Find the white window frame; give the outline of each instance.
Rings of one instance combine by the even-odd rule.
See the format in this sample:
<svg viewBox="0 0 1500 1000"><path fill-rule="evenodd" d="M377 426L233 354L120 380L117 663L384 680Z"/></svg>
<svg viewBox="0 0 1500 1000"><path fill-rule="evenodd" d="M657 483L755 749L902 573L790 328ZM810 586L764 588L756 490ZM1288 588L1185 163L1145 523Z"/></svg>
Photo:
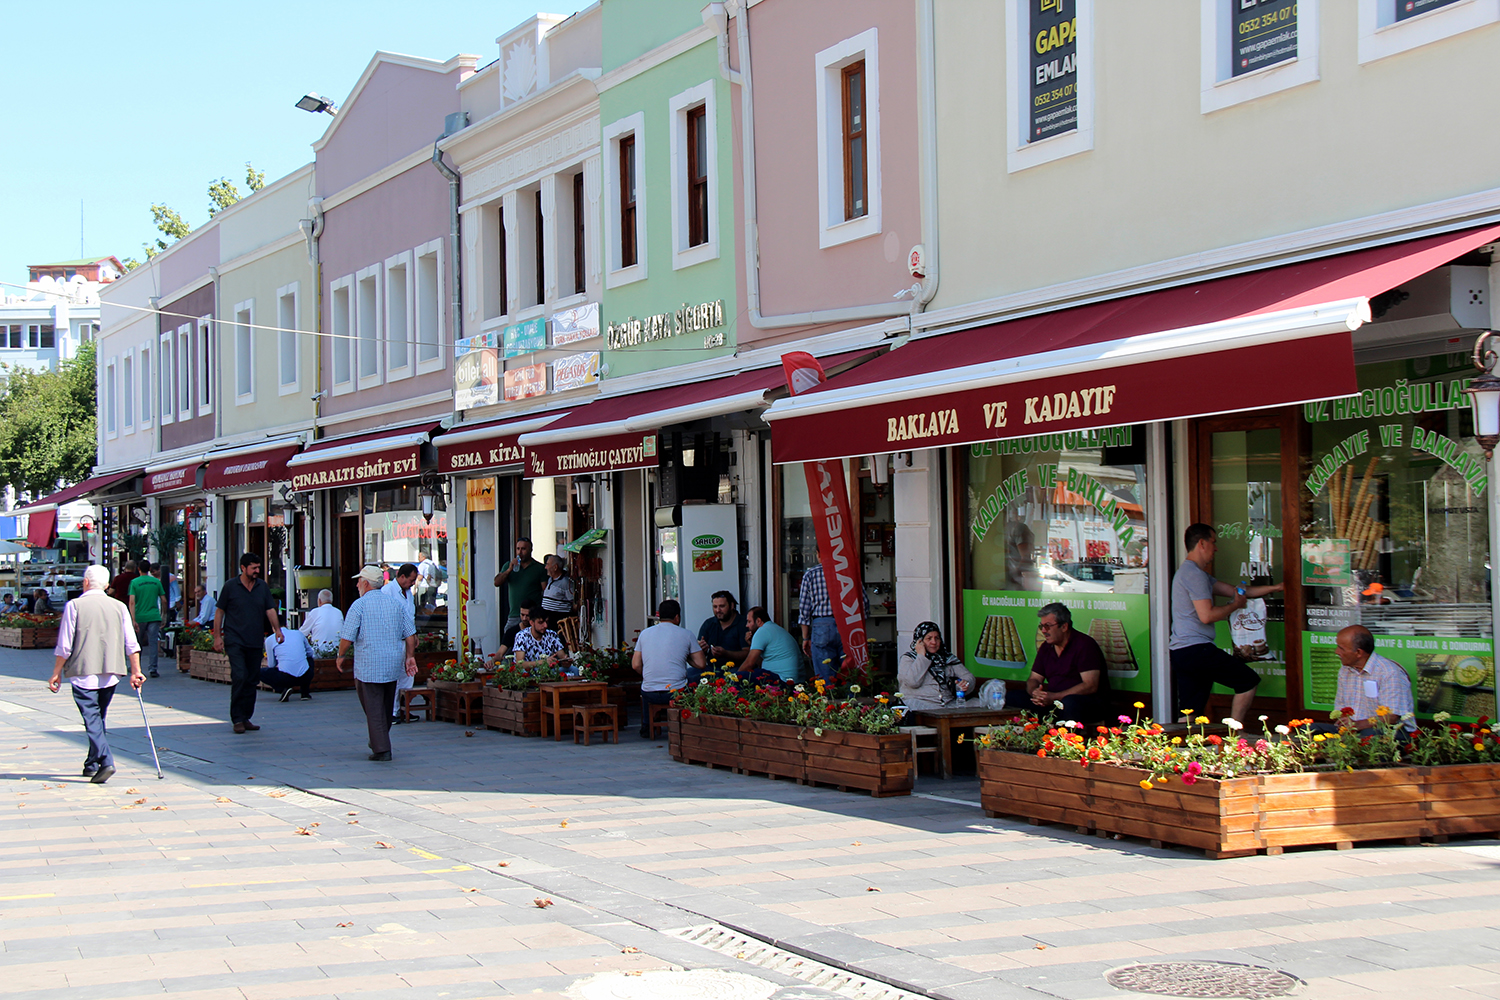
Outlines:
<svg viewBox="0 0 1500 1000"><path fill-rule="evenodd" d="M1363 64L1407 51L1500 21L1500 0L1466 0L1416 16L1404 22L1395 21L1395 7L1404 0L1359 0L1358 15L1358 63Z"/></svg>
<svg viewBox="0 0 1500 1000"><path fill-rule="evenodd" d="M1319 80L1319 0L1298 0L1298 46L1296 58L1235 77L1232 73L1233 45L1233 19L1231 6L1240 0L1200 0L1201 15L1200 70L1200 113L1207 114Z"/></svg>
<svg viewBox="0 0 1500 1000"><path fill-rule="evenodd" d="M137 376L140 387L140 412L138 422L139 428L144 431L150 427L154 417L156 402L155 390L152 378L153 371L151 361L154 352L147 343L138 347L138 369Z"/></svg>
<svg viewBox="0 0 1500 1000"><path fill-rule="evenodd" d="M647 278L647 224L645 170L646 137L643 112L638 112L603 127L601 134L605 158L604 196L605 284L606 289L612 289ZM621 193L619 182L619 139L632 135L634 139L636 190L636 263L628 267L619 267L618 225Z"/></svg>
<svg viewBox="0 0 1500 1000"><path fill-rule="evenodd" d="M194 354L193 346L196 329L195 322L181 324L177 329L177 355L174 359L176 378L176 403L179 420L190 420L193 415L194 404L192 386L193 367L192 362Z"/></svg>
<svg viewBox="0 0 1500 1000"><path fill-rule="evenodd" d="M215 378L215 340L211 315L200 316L196 325L196 348L199 354L198 361L197 411L199 416L211 414L213 410Z"/></svg>
<svg viewBox="0 0 1500 1000"><path fill-rule="evenodd" d="M175 369L173 361L174 334L170 331L160 334L157 355L156 404L159 410L159 423L164 426L173 422L175 411L175 391L173 387L173 373Z"/></svg>
<svg viewBox="0 0 1500 1000"><path fill-rule="evenodd" d="M717 159L718 135L715 109L716 81L708 80L669 98L671 209L674 271L719 258L719 233L718 202L721 193ZM704 109L703 127L706 131L708 197L707 242L689 248L689 188L687 174L687 113L701 104ZM640 211L638 194L637 205L638 232ZM641 174L637 172L637 187L639 192ZM637 139L637 151L641 142Z"/></svg>
<svg viewBox="0 0 1500 1000"><path fill-rule="evenodd" d="M1007 103L1007 171L1013 173L1091 150L1094 145L1095 82L1094 69L1094 0L1075 0L1078 109L1076 130L1028 144L1025 133L1030 127L1030 57L1029 6L1027 0L1007 0L1006 51L1008 55L1010 99ZM1028 25L1025 33L1020 30L1022 24Z"/></svg>
<svg viewBox="0 0 1500 1000"><path fill-rule="evenodd" d="M276 363L278 391L279 396L300 393L300 345L297 331L300 300L300 282L293 282L279 287L276 291L277 313L277 350ZM292 375L290 382L285 380L284 361L290 344ZM289 326L283 316L282 303L287 297L291 299L291 321Z"/></svg>
<svg viewBox="0 0 1500 1000"><path fill-rule="evenodd" d="M351 310L354 321L355 344L353 374L359 389L370 388L381 384L384 378L383 323L383 269L381 264L373 264L356 271L351 297ZM361 316L360 297L362 293L362 285L369 280L374 290L372 314L367 320ZM366 349L374 353L374 373L369 375L363 375L363 353Z"/></svg>
<svg viewBox="0 0 1500 1000"><path fill-rule="evenodd" d="M236 406L253 404L257 397L256 375L255 371L254 310L254 299L236 303L233 309L234 328L234 357L235 373L234 382L235 402ZM242 390L241 373L242 366L248 376L248 389Z"/></svg>
<svg viewBox="0 0 1500 1000"><path fill-rule="evenodd" d="M417 375L446 369L446 331L444 267L444 239L439 238L415 247L412 253L412 263L409 273L411 291L410 300L412 311L411 321L413 354ZM431 294L435 299L431 306L435 315L434 357L422 359L423 342L418 328L426 303L426 294ZM419 271L425 258L434 258L436 279L430 293L422 293L418 279Z"/></svg>
<svg viewBox="0 0 1500 1000"><path fill-rule="evenodd" d="M824 249L880 234L882 228L878 31L873 27L819 52L814 56L816 94L819 215L819 246ZM845 198L844 175L843 69L860 60L865 62L866 215L853 219L843 219Z"/></svg>
<svg viewBox="0 0 1500 1000"><path fill-rule="evenodd" d="M333 395L337 396L356 391L356 363L354 311L355 303L354 274L349 274L330 283L328 300L330 316L329 331L331 335L330 348L329 382ZM338 382L338 352L343 352L347 361L348 379ZM341 290L345 296L345 304L342 317L339 316L338 294ZM340 321L344 330L340 333Z"/></svg>
<svg viewBox="0 0 1500 1000"><path fill-rule="evenodd" d="M119 401L121 412L120 425L122 435L135 434L136 380L138 375L134 348L128 350L121 356Z"/></svg>
<svg viewBox="0 0 1500 1000"><path fill-rule="evenodd" d="M103 392L105 417L105 438L113 440L119 436L118 419L118 356L111 356L105 366Z"/></svg>
<svg viewBox="0 0 1500 1000"><path fill-rule="evenodd" d="M415 341L413 335L414 318L413 299L413 254L408 249L385 259L381 290L385 305L382 325L383 335L382 339L386 381L395 381L411 377L414 371ZM400 278L405 299L400 318L405 324L405 355L397 355L397 340L392 320L395 316L391 293L394 287L393 268L401 269Z"/></svg>

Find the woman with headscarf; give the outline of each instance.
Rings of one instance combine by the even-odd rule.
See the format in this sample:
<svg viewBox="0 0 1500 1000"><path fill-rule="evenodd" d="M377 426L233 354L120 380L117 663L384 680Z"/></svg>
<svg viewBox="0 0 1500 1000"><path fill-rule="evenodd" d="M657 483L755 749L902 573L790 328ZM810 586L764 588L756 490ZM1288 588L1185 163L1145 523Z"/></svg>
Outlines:
<svg viewBox="0 0 1500 1000"><path fill-rule="evenodd" d="M974 689L975 677L949 650L936 624L930 621L919 624L914 630L911 649L902 656L897 669L900 696L908 709L932 709L950 706L956 702L958 690L969 692Z"/></svg>

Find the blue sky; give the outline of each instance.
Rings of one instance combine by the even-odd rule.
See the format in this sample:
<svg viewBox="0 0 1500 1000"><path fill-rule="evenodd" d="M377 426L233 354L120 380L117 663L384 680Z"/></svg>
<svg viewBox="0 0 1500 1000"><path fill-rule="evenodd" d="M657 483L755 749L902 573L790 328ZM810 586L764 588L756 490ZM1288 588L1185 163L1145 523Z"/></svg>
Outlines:
<svg viewBox="0 0 1500 1000"><path fill-rule="evenodd" d="M489 63L497 56L495 39L538 11L534 0L451 0L437 5L379 0L348 2L269 0L255 3L147 2L65 8L43 4L7 5L2 19L8 44L0 66L0 92L6 95L7 138L0 161L0 281L25 282L27 265L91 255L143 256L141 244L155 235L148 206L165 202L195 227L207 220L207 184L225 175L243 192L246 160L272 180L313 159L310 145L323 131L329 118L300 111L292 104L310 90L341 104L375 51L385 50L438 59L468 52ZM568 15L587 5L579 0L562 0L542 9ZM80 250L80 199L83 203L83 254Z"/></svg>

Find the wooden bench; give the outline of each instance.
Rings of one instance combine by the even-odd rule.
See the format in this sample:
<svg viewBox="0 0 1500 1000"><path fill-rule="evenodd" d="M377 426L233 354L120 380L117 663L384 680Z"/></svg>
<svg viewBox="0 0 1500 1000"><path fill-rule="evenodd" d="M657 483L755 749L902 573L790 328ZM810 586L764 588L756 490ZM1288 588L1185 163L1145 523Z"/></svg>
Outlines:
<svg viewBox="0 0 1500 1000"><path fill-rule="evenodd" d="M399 692L400 699L399 714L402 721L410 721L413 709L413 702L420 699L421 703L418 707L422 710L427 721L432 721L434 710L434 701L432 689L425 687L414 687Z"/></svg>
<svg viewBox="0 0 1500 1000"><path fill-rule="evenodd" d="M578 744L580 733L585 746L591 745L591 736L596 733L609 735L618 745L618 707L610 704L585 704L574 707L572 724L574 743Z"/></svg>
<svg viewBox="0 0 1500 1000"><path fill-rule="evenodd" d="M650 739L656 739L667 730L670 713L670 705L652 705L649 722Z"/></svg>

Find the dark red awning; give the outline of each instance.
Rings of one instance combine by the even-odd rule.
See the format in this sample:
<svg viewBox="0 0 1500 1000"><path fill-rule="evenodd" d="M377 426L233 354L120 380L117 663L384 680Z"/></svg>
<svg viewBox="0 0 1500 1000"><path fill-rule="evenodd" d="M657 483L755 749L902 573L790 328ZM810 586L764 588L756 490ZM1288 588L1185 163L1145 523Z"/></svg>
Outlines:
<svg viewBox="0 0 1500 1000"><path fill-rule="evenodd" d="M293 444L210 458L205 476L204 490L221 490L244 486L281 481L290 477L286 462L301 450L299 445Z"/></svg>
<svg viewBox="0 0 1500 1000"><path fill-rule="evenodd" d="M91 478L15 510L13 514L25 514L47 510L54 510L58 507L87 496L92 493L103 490L129 479L142 476L145 470L137 468L128 471L111 473Z"/></svg>
<svg viewBox="0 0 1500 1000"><path fill-rule="evenodd" d="M150 495L197 487L197 471L205 463L201 457L188 463L167 468L147 470L142 488L142 495Z"/></svg>
<svg viewBox="0 0 1500 1000"><path fill-rule="evenodd" d="M55 534L56 520L56 512L55 507L33 513L28 516L28 526L27 539L29 544L35 548L50 548Z"/></svg>
<svg viewBox="0 0 1500 1000"><path fill-rule="evenodd" d="M422 423L321 440L308 446L306 450L290 459L287 464L293 490L299 491L330 488L417 477L421 474L421 447L441 425L436 420Z"/></svg>

